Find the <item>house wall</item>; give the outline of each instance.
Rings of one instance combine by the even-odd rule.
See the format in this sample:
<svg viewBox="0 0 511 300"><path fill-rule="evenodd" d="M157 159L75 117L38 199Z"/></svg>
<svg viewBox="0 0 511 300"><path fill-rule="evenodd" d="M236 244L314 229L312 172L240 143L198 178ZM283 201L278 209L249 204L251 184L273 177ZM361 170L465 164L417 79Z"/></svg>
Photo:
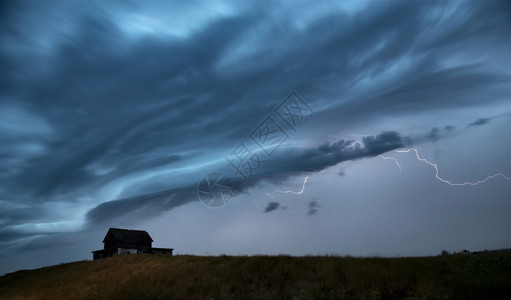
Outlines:
<svg viewBox="0 0 511 300"><path fill-rule="evenodd" d="M118 255L131 254L135 254L139 253L139 251L138 249L130 248L118 248L118 252L117 253Z"/></svg>
<svg viewBox="0 0 511 300"><path fill-rule="evenodd" d="M93 259L100 259L109 257L117 255L117 249L116 249L110 248L112 249L108 249L93 251Z"/></svg>
<svg viewBox="0 0 511 300"><path fill-rule="evenodd" d="M152 244L151 242L132 241L127 242L119 241L118 241L116 246L120 248L138 248L136 249L143 248L151 248Z"/></svg>

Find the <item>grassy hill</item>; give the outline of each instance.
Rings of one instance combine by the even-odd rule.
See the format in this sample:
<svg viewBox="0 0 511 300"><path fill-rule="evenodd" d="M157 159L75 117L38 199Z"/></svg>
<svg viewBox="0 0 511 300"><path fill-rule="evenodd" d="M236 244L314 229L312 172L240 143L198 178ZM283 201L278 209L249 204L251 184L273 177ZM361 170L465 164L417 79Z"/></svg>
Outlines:
<svg viewBox="0 0 511 300"><path fill-rule="evenodd" d="M203 257L195 256L127 255L95 261L82 261L27 271L19 271L0 277L0 298L5 299L207 299L225 298L238 299L250 298L267 299L290 298L391 299L489 299L508 298L511 293L511 253L499 253L476 256L447 256L416 258L362 258L340 257L237 256Z"/></svg>

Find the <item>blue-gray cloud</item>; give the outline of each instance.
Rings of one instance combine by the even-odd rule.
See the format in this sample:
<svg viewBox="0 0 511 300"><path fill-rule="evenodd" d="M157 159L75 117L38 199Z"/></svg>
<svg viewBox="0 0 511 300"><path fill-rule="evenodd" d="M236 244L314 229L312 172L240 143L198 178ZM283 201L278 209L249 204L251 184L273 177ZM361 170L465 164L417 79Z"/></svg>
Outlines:
<svg viewBox="0 0 511 300"><path fill-rule="evenodd" d="M479 126L484 125L488 123L489 123L490 119L491 118L480 118L476 120L475 121L468 124L468 126Z"/></svg>
<svg viewBox="0 0 511 300"><path fill-rule="evenodd" d="M310 216L317 215L320 207L322 207L321 206L318 201L318 199L314 198L316 199L312 199L308 204L308 210L307 215Z"/></svg>
<svg viewBox="0 0 511 300"><path fill-rule="evenodd" d="M232 177L234 196L263 181L272 181L307 172L316 172L348 160L354 160L374 156L403 147L400 136L395 132L385 132L375 136L363 137L361 143L351 140L343 140L333 143L325 143L315 148L300 148L282 149L281 154L276 156L258 173L245 182L239 177ZM107 224L113 220L126 219L137 217L142 218L152 217L188 202L197 200L197 182L192 182L192 184L173 189L168 189L153 193L146 193L131 197L118 199L102 203L87 213L88 223L92 226Z"/></svg>
<svg viewBox="0 0 511 300"><path fill-rule="evenodd" d="M280 204L281 203L275 202L271 201L273 202L269 202L264 210L265 213L273 211L279 208Z"/></svg>

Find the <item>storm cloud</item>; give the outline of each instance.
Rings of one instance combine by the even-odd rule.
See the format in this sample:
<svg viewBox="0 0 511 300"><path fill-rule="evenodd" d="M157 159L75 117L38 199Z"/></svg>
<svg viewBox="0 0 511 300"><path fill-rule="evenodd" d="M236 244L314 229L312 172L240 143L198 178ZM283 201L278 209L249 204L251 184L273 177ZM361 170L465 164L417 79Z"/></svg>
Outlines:
<svg viewBox="0 0 511 300"><path fill-rule="evenodd" d="M473 122L468 124L469 128L471 126L479 126L487 124L490 120L489 118L480 118L478 119Z"/></svg>
<svg viewBox="0 0 511 300"><path fill-rule="evenodd" d="M317 215L320 207L321 207L318 201L318 199L313 199L309 202L308 207L309 211L308 209L307 215L310 216Z"/></svg>
<svg viewBox="0 0 511 300"><path fill-rule="evenodd" d="M275 210L279 208L280 204L281 203L275 202L269 202L264 210L265 213L267 213Z"/></svg>

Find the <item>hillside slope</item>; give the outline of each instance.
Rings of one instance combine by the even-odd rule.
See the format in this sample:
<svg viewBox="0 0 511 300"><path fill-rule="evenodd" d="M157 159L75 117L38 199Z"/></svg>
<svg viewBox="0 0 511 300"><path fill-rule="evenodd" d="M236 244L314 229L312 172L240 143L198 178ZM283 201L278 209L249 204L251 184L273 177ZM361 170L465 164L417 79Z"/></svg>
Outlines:
<svg viewBox="0 0 511 300"><path fill-rule="evenodd" d="M502 298L511 294L511 254L490 254L479 256L451 256L416 258L355 258L347 257L227 256L214 257L141 255L122 256L96 261L83 261L27 271L20 271L0 277L0 299L106 299L233 298L308 298L381 299L436 299L457 298L461 299Z"/></svg>

